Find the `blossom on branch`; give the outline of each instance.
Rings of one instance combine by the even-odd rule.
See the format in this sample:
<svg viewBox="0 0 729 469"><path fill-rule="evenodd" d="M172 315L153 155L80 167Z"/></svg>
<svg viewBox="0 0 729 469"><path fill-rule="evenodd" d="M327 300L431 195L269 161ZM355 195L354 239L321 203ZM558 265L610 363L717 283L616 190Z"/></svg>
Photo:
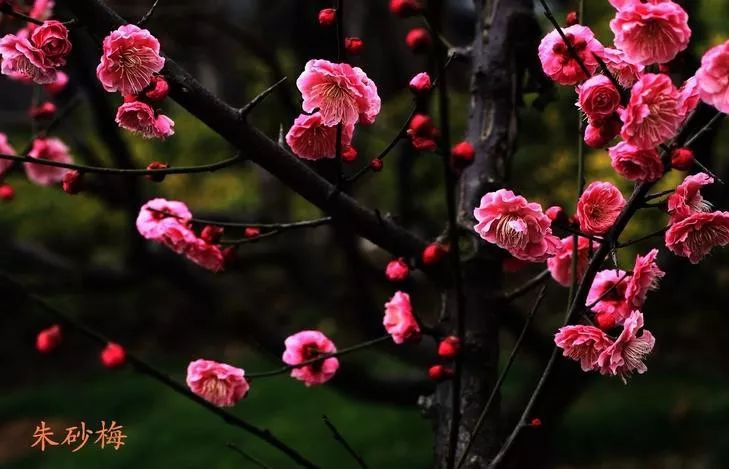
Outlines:
<svg viewBox="0 0 729 469"><path fill-rule="evenodd" d="M632 372L644 373L648 370L643 361L652 350L655 344L655 337L647 330L643 329L644 321L642 312L633 311L626 319L623 325L623 330L614 343L602 351L596 362L601 374L619 376L625 384Z"/></svg>
<svg viewBox="0 0 729 469"><path fill-rule="evenodd" d="M622 210L626 204L625 200L619 189L609 182L602 182L598 181L590 184L585 190L578 201L576 216L579 222L580 228L584 233L601 235L610 230Z"/></svg>
<svg viewBox="0 0 729 469"><path fill-rule="evenodd" d="M376 86L359 67L353 67L346 63L333 63L326 60L316 59L308 61L304 71L297 80L297 86L302 94L304 111L310 113L318 110L321 115L321 124L327 126L335 126L340 123L350 127L358 122L365 124L373 124L380 111L381 103Z"/></svg>
<svg viewBox="0 0 729 469"><path fill-rule="evenodd" d="M69 149L59 138L38 138L33 141L31 152L30 150L27 157L63 163L73 163L73 159L70 154ZM62 182L65 174L70 170L63 168L52 166L30 163L24 163L24 168L29 179L34 183L43 186L48 186Z"/></svg>
<svg viewBox="0 0 729 469"><path fill-rule="evenodd" d="M613 343L612 339L603 331L593 326L579 325L561 327L555 335L554 341L557 346L563 350L563 356L579 362L582 370L586 372L595 369L597 360L601 353Z"/></svg>
<svg viewBox="0 0 729 469"><path fill-rule="evenodd" d="M718 110L724 113L729 113L729 41L725 42L712 48L703 55L701 62L701 66L696 73L698 91L702 100L706 103L713 106Z"/></svg>
<svg viewBox="0 0 729 469"><path fill-rule="evenodd" d="M689 216L694 213L710 211L712 207L711 203L704 199L700 191L703 187L714 183L714 179L705 173L702 172L686 177L683 181L667 199L667 206L668 212L671 217L671 224L675 223Z"/></svg>
<svg viewBox="0 0 729 469"><path fill-rule="evenodd" d="M383 324L387 332L392 336L393 340L396 344L400 344L410 341L414 341L420 339L420 328L412 312L412 307L409 294L399 291L385 304L385 312Z"/></svg>
<svg viewBox="0 0 729 469"><path fill-rule="evenodd" d="M645 67L641 65L632 64L626 61L624 52L618 49L605 47L601 57L608 69L622 87L629 88L638 80Z"/></svg>
<svg viewBox="0 0 729 469"><path fill-rule="evenodd" d="M589 78L575 59L557 30L553 30L542 39L538 49L538 53L545 74L560 85L574 85ZM593 54L602 55L604 47L595 37L590 28L578 24L562 29L565 35L586 67L590 75L595 73L599 65Z"/></svg>
<svg viewBox="0 0 729 469"><path fill-rule="evenodd" d="M665 236L666 247L680 257L687 257L692 264L698 264L714 247L725 246L729 244L729 212L722 211L714 212L698 212L671 224Z"/></svg>
<svg viewBox="0 0 729 469"><path fill-rule="evenodd" d="M174 134L174 121L168 117L160 113L156 113L151 106L141 101L134 100L124 103L118 108L115 121L122 128L128 130L145 138L155 138L164 139Z"/></svg>
<svg viewBox="0 0 729 469"><path fill-rule="evenodd" d="M148 87L154 75L162 70L165 60L160 54L160 43L148 30L140 28L134 25L128 24L120 27L108 35L103 42L103 50L100 63L97 68L97 76L106 91L111 92L119 92L125 96L133 96L138 94Z"/></svg>
<svg viewBox="0 0 729 469"><path fill-rule="evenodd" d="M626 298L631 307L635 309L639 309L644 305L646 298L648 292L657 290L659 286L659 280L665 276L665 272L660 269L656 262L659 250L653 249L644 256L638 255L631 275L628 281L625 293Z"/></svg>
<svg viewBox="0 0 729 469"><path fill-rule="evenodd" d="M336 347L330 339L320 331L310 330L305 330L290 336L285 340L285 349L282 359L288 365L295 366L307 361L315 359L323 355L336 352ZM329 357L304 366L297 367L291 370L291 377L304 382L306 386L322 384L332 378L339 367L339 360L335 357Z"/></svg>
<svg viewBox="0 0 729 469"><path fill-rule="evenodd" d="M251 387L245 378L245 370L226 364L204 359L199 359L188 363L186 382L191 391L214 405L221 407L228 407L232 406L245 397Z"/></svg>
<svg viewBox="0 0 729 469"><path fill-rule="evenodd" d="M534 262L542 262L553 256L559 251L561 244L559 239L551 233L551 220L543 212L540 204L528 202L524 197L515 195L511 190L501 189L495 192L488 193L482 197L480 204L474 211L474 215L478 223L474 227L475 231L486 241L507 250L511 255L519 259Z"/></svg>
<svg viewBox="0 0 729 469"><path fill-rule="evenodd" d="M561 285L567 287L571 285L572 281L572 261L574 244L572 235L562 238L560 247L555 256L547 259L547 266L553 279ZM583 276L589 261L590 253L595 251L600 245L584 237L578 237L577 248L578 257L577 264L577 276L576 280L579 282Z"/></svg>
<svg viewBox="0 0 729 469"><path fill-rule="evenodd" d="M626 272L618 269L609 269L597 273L590 288L586 301L586 305L591 307L592 311L596 313L596 320L599 326L603 329L608 329L617 325L621 325L630 312L630 306L626 298L626 291L628 287L628 277Z"/></svg>
<svg viewBox="0 0 729 469"><path fill-rule="evenodd" d="M316 112L310 115L302 114L296 118L293 125L286 136L286 141L293 153L303 159L312 160L317 160L325 158L336 158L337 126L324 126L321 112ZM341 141L343 149L351 144L354 128L354 124L343 125Z"/></svg>
<svg viewBox="0 0 729 469"><path fill-rule="evenodd" d="M661 178L665 171L663 163L658 152L655 148L641 149L623 141L614 146L609 149L609 155L611 159L611 165L619 175L630 181L643 182L652 182Z"/></svg>
<svg viewBox="0 0 729 469"><path fill-rule="evenodd" d="M578 100L577 105L585 114L590 121L605 119L613 115L620 105L621 99L620 93L608 77L601 75L595 75L577 87Z"/></svg>

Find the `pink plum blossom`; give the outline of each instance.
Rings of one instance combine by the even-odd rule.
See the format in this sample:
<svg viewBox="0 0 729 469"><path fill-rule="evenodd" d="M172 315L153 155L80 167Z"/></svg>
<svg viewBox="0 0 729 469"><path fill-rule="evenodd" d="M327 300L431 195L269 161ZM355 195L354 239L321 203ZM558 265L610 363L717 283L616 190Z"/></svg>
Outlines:
<svg viewBox="0 0 729 469"><path fill-rule="evenodd" d="M323 355L336 352L336 347L330 339L320 331L310 330L305 330L290 336L285 340L285 349L282 359L287 365L295 366ZM339 367L339 360L335 357L330 357L319 361L292 369L291 376L296 379L302 381L308 386L322 384L332 378Z"/></svg>
<svg viewBox="0 0 729 469"><path fill-rule="evenodd" d="M610 72L616 79L621 86L625 88L630 88L638 79L643 72L644 66L628 63L625 59L623 51L617 49L605 47L601 57Z"/></svg>
<svg viewBox="0 0 729 469"><path fill-rule="evenodd" d="M17 153L14 149L9 143L6 134L0 132L0 153L8 155L14 155ZM10 160L0 159L0 179L2 178L9 168L13 165L13 161Z"/></svg>
<svg viewBox="0 0 729 469"><path fill-rule="evenodd" d="M188 364L186 383L192 392L218 407L228 407L232 406L245 397L251 387L245 378L245 370L226 364L204 359L198 359Z"/></svg>
<svg viewBox="0 0 729 469"><path fill-rule="evenodd" d="M658 151L654 148L640 149L628 143L623 141L614 146L609 149L609 155L611 159L611 164L617 173L626 179L631 181L642 182L652 182L660 179L663 175L665 170Z"/></svg>
<svg viewBox="0 0 729 469"><path fill-rule="evenodd" d="M561 245L555 256L547 259L547 266L553 279L561 285L566 287L571 285L572 277L573 236L567 236L561 240ZM598 246L597 244L584 237L578 237L578 242L577 281L579 282L583 275L588 263L592 245L592 251L596 250Z"/></svg>
<svg viewBox="0 0 729 469"><path fill-rule="evenodd" d="M644 373L648 370L644 362L645 356L651 352L655 344L655 337L647 330L643 329L644 322L642 313L634 310L624 321L623 330L615 342L601 352L597 360L597 365L601 374L619 376L625 384L628 378L633 372ZM637 335L642 331L641 335Z"/></svg>
<svg viewBox="0 0 729 469"><path fill-rule="evenodd" d="M624 271L617 269L609 269L597 273L590 288L586 301L586 305L590 307L597 314L596 318L600 327L607 328L621 324L630 311L629 305L626 299L626 291L628 287L628 274Z"/></svg>
<svg viewBox="0 0 729 469"><path fill-rule="evenodd" d="M12 34L8 34L0 39L0 55L2 55L2 62L0 66L3 74L15 79L22 80L28 80L40 84L48 84L54 82L56 78L56 71L51 64L47 62L44 53L30 42L28 38L16 36Z"/></svg>
<svg viewBox="0 0 729 469"><path fill-rule="evenodd" d="M333 63L326 60L317 59L308 61L304 71L297 80L297 85L303 96L303 110L310 113L318 109L321 114L321 124L327 126L335 126L341 123L348 126L352 126L358 122L369 124L373 123L380 111L381 103L376 86L359 67L352 67L346 63Z"/></svg>
<svg viewBox="0 0 729 469"><path fill-rule="evenodd" d="M28 157L69 164L74 162L69 152L69 148L59 139L55 138L37 138L33 142L31 151L28 153ZM49 186L63 181L64 176L69 170L64 168L30 163L24 163L25 170L28 177L33 183L44 186Z"/></svg>
<svg viewBox="0 0 729 469"><path fill-rule="evenodd" d="M170 219L176 221L183 226L187 226L192 218L192 214L184 202L156 198L149 201L141 207L139 214L136 221L136 226L140 234L146 239L157 240L165 233L165 227L159 224L164 220Z"/></svg>
<svg viewBox="0 0 729 469"><path fill-rule="evenodd" d="M46 21L35 29L34 29L31 35L30 42L44 55L44 63L47 67L56 68L64 66L68 55L71 51L72 45L69 39L69 32L65 25L56 20Z"/></svg>
<svg viewBox="0 0 729 469"><path fill-rule="evenodd" d="M511 190L501 189L497 191L488 193L482 197L479 207L475 208L474 215L478 223L473 229L486 241L507 250L510 254L518 259L534 262L543 262L558 252L561 245L559 239L551 233L551 220L544 214L540 205L536 203L529 203L524 197L515 195Z"/></svg>
<svg viewBox="0 0 729 469"><path fill-rule="evenodd" d="M715 211L717 212L697 212L670 225L665 237L666 246L676 255L688 258L692 264L697 264L715 247L729 245L729 212Z"/></svg>
<svg viewBox="0 0 729 469"><path fill-rule="evenodd" d="M555 335L555 343L558 347L563 349L563 356L579 362L582 370L586 372L595 369L597 360L601 353L613 343L607 334L600 329L593 326L579 325L561 327Z"/></svg>
<svg viewBox="0 0 729 469"><path fill-rule="evenodd" d="M615 17L610 23L610 27L615 35L614 45L625 53L625 61L641 65L660 64L669 62L675 58L677 54L687 48L691 35L691 31L688 25L688 15L679 5L669 0L652 0L648 2L634 1L619 2L622 4Z"/></svg>
<svg viewBox="0 0 729 469"><path fill-rule="evenodd" d="M677 222L697 212L708 212L712 208L711 203L704 199L700 191L703 187L714 183L714 179L705 173L701 172L694 175L688 176L677 187L674 193L669 196L667 200L667 204L668 212L671 216L671 223Z"/></svg>
<svg viewBox="0 0 729 469"><path fill-rule="evenodd" d="M119 92L125 96L133 96L139 94L151 83L153 75L160 72L164 66L165 60L160 54L160 43L147 29L141 29L135 25L127 24L110 33L103 41L103 51L100 63L97 68L97 76L106 91L111 92Z"/></svg>
<svg viewBox="0 0 729 469"><path fill-rule="evenodd" d="M655 147L676 135L686 116L684 112L686 105L682 106L681 93L672 83L670 77L664 74L644 74L632 88L630 101L621 115L624 124L621 130L621 135L624 140L639 148L645 149Z"/></svg>
<svg viewBox="0 0 729 469"><path fill-rule="evenodd" d="M656 262L658 250L654 249L644 256L637 256L632 274L628 281L625 295L628 302L633 309L638 309L642 307L645 302L648 291L657 290L659 280L665 276L665 272L660 269Z"/></svg>
<svg viewBox="0 0 729 469"><path fill-rule="evenodd" d="M337 127L323 125L321 112L316 112L310 115L302 114L296 118L293 125L286 136L286 141L293 153L303 159L312 160L317 160L325 158L335 158L336 154ZM349 125L343 125L342 136L342 145L344 149L351 144L354 128L354 124Z"/></svg>
<svg viewBox="0 0 729 469"><path fill-rule="evenodd" d="M567 46L557 30L554 30L546 35L541 42L538 49L538 53L545 74L560 85L574 85L588 78L577 62L572 56ZM563 29L567 38L574 47L591 75L598 69L599 65L593 54L602 55L603 46L595 37L590 28L578 24Z"/></svg>
<svg viewBox="0 0 729 469"><path fill-rule="evenodd" d="M712 48L703 55L701 62L701 66L696 73L697 84L700 97L706 103L713 106L718 110L724 113L729 113L729 40Z"/></svg>
<svg viewBox="0 0 729 469"><path fill-rule="evenodd" d="M581 230L588 234L603 234L610 230L622 210L626 204L625 200L619 189L609 182L602 182L598 181L590 184L585 190L581 196L577 204L577 211L576 216L579 222Z"/></svg>
<svg viewBox="0 0 729 469"><path fill-rule="evenodd" d="M146 103L139 101L130 101L122 104L118 109L116 116L116 122L120 127L146 138L155 138L164 139L174 134L174 122L168 117L161 114L156 115L154 110Z"/></svg>
<svg viewBox="0 0 729 469"><path fill-rule="evenodd" d="M387 332L392 336L393 340L396 344L401 344L407 341L418 339L420 335L420 328L412 312L412 308L409 294L399 291L385 304L385 313L383 323Z"/></svg>
<svg viewBox="0 0 729 469"><path fill-rule="evenodd" d="M611 116L616 111L620 104L621 100L620 92L618 90L608 77L603 75L595 75L577 87L578 99L577 106L583 111L590 121L600 121Z"/></svg>
<svg viewBox="0 0 729 469"><path fill-rule="evenodd" d="M197 265L213 272L221 272L224 268L225 258L220 246L206 242L206 241L200 238L198 238L193 241L187 243L185 251L185 256Z"/></svg>

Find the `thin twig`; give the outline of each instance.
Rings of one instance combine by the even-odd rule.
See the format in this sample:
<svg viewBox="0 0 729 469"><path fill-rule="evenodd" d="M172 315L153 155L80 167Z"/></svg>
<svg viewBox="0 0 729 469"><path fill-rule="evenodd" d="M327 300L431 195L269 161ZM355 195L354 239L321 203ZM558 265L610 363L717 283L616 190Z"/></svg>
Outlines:
<svg viewBox="0 0 729 469"><path fill-rule="evenodd" d="M649 234L640 237L623 243L619 243L616 248L623 248L634 245L654 237L662 236L671 226L668 226Z"/></svg>
<svg viewBox="0 0 729 469"><path fill-rule="evenodd" d="M292 222L270 223L231 222L205 219L199 218L192 218L190 222L201 225L209 225L234 228L256 228L268 230L282 230L315 227L327 224L335 219L328 216L314 219ZM170 217L177 217L173 214L159 210L149 209Z"/></svg>
<svg viewBox="0 0 729 469"><path fill-rule="evenodd" d="M247 118L250 113L267 97L280 86L287 81L287 77L283 77L278 81L264 90L259 94L252 100L239 110L241 118Z"/></svg>
<svg viewBox="0 0 729 469"><path fill-rule="evenodd" d="M526 282L522 285L504 294L500 298L507 302L512 301L524 295L543 282L548 279L550 275L550 271L546 269L537 275Z"/></svg>
<svg viewBox="0 0 729 469"><path fill-rule="evenodd" d="M141 19L137 21L137 26L143 26L146 22L150 20L156 9L160 0L155 0L153 4L150 8Z"/></svg>
<svg viewBox="0 0 729 469"><path fill-rule="evenodd" d="M11 4L1 0L0 5L0 12L17 18L36 25L40 26L44 24L44 22L38 19L25 14L14 9Z"/></svg>
<svg viewBox="0 0 729 469"><path fill-rule="evenodd" d="M467 455L475 440L490 409L491 405L499 391L509 372L522 343L528 329L545 296L548 284L545 284L541 289L534 304L529 314L526 318L521 331L508 358L505 366L498 378L468 438L468 442L456 466L456 469L460 468L466 460Z"/></svg>
<svg viewBox="0 0 729 469"><path fill-rule="evenodd" d="M258 459L242 450L242 449L233 443L230 442L226 444L227 447L235 452L248 461L252 463L258 467L262 469L273 469L271 466L267 465Z"/></svg>
<svg viewBox="0 0 729 469"><path fill-rule="evenodd" d="M344 438L338 430L326 415L322 415L323 422L329 429L332 433L335 440L342 445L345 449L356 461L361 468L367 469L368 467L361 455L358 454L353 448Z"/></svg>
<svg viewBox="0 0 729 469"><path fill-rule="evenodd" d="M614 291L615 291L622 282L627 278L631 276L631 272L625 272L618 280L618 281L614 283L607 289L597 298L591 303L586 305L586 310L591 310L599 303L607 297Z"/></svg>
<svg viewBox="0 0 729 469"><path fill-rule="evenodd" d="M134 369L151 377L175 392L187 398L222 418L226 423L244 430L280 450L301 466L313 469L318 469L318 467L296 451L273 435L269 430L259 428L215 405L192 392L186 387L171 378L134 354L126 351L126 360ZM4 272L0 272L0 278L13 287L14 291L22 294L27 300L36 305L65 325L78 331L101 346L106 346L110 341L107 337L63 312L27 290L24 285L20 284Z"/></svg>
<svg viewBox="0 0 729 469"><path fill-rule="evenodd" d="M174 167L154 169L137 169L111 168L91 166L71 163L65 163L26 156L2 154L0 154L0 159L11 160L17 162L34 164L76 170L83 173L112 175L132 177L152 175L190 174L195 173L212 172L229 167L244 159L242 154L238 153L234 157L218 162L204 165L181 167Z"/></svg>

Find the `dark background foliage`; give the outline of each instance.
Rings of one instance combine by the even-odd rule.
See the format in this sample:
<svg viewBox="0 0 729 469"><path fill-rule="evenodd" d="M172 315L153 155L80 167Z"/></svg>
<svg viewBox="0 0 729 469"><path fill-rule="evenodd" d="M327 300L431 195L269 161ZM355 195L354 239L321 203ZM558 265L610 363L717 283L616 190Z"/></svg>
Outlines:
<svg viewBox="0 0 729 469"><path fill-rule="evenodd" d="M186 201L200 217L257 221L283 221L318 216L318 211L257 167L246 165L214 174L168 177L162 185L143 180L91 177L87 191L77 196L29 184L19 172L8 179L18 192L14 201L0 205L0 268L60 307L103 331L182 381L188 361L200 357L230 362L253 372L277 366L285 336L302 328L320 328L341 347L381 335L381 308L393 289L381 276L387 255L341 227L292 232L271 240L242 246L237 264L224 274L212 275L141 239L133 225L140 205L154 195ZM527 431L520 451L533 451L545 467L725 467L729 462L729 379L728 258L726 249L695 267L662 251L660 263L669 274L646 307L647 324L659 341L648 363L650 371L624 386L617 380L583 375L573 363L560 363L560 381L550 390L550 407L539 409L545 427ZM42 311L13 304L11 291L0 296L0 466L21 468L124 467L247 467L241 457L224 446L231 441L276 467L288 467L280 455L153 382L130 371L109 372L98 363L98 348L70 331L62 348L51 356L38 355L33 346L36 332L50 323ZM433 343L425 339L420 345L396 348L390 345L344 358L339 374L329 385L309 389L285 376L255 382L249 396L234 412L275 433L326 467L349 467L352 462L323 426L320 415L327 414L373 467L428 467L432 458L431 425L418 408L418 396L429 392L424 370L434 359ZM253 113L254 123L272 137L287 129L300 108L294 81L309 58L335 56L333 30L320 30L314 18L327 1L272 0L163 0L149 25L167 52L225 100L241 105L284 75L290 81ZM99 46L81 30L75 31L70 87L58 100L60 107L78 94L83 102L56 133L70 144L78 161L113 166L144 166L154 159L176 164L210 163L233 154L227 144L174 104L164 104L176 123L176 136L161 144L118 133L112 116L119 97L101 92L94 75ZM389 14L386 1L349 0L346 31L365 40L365 53L355 60L378 84L384 107L376 125L357 131L358 167L387 144L408 114L410 99L406 83L415 72L433 68L428 58L410 54L402 37L419 19L398 20ZM577 116L572 89L546 90L540 95L527 89L521 111L522 127L511 174L513 187L537 201L570 205L573 197ZM431 239L440 234L444 218L439 161L432 155L416 154L402 144L385 163L385 169L355 190L358 197ZM548 355L552 335L564 308L565 290L553 287L503 392L506 428L522 405ZM43 455L30 446L33 430L42 418L59 433L82 420L93 426L112 418L124 426L128 444L116 452L90 446L76 453L57 447ZM729 36L727 0L682 1L693 16L693 46L672 69L677 81L691 75L703 50ZM26 110L33 97L29 87L0 79L0 128L19 149L32 133ZM461 137L467 116L468 66L459 62L451 69L453 134ZM446 36L457 45L469 44L473 18L471 1L448 1ZM729 139L723 126L708 139L698 156L727 181ZM440 303L439 295L418 275L408 286L423 317L436 317ZM610 42L608 2L587 2L587 21L605 44ZM507 351L528 307L526 300L503 317L503 348ZM604 151L588 153L588 179L616 179ZM627 235L639 235L660 228L666 219L647 213L631 224ZM110 1L129 20L140 18L151 2ZM729 191L717 184L709 193L717 208L729 206ZM539 270L536 265L508 277L515 286ZM18 27L4 18L1 24L6 32ZM58 0L58 14L64 19L63 0ZM561 13L577 2L560 3ZM331 173L332 168L319 163L318 170ZM637 251L623 253L628 264ZM675 173L664 184L681 180ZM544 110L533 104L550 101Z"/></svg>

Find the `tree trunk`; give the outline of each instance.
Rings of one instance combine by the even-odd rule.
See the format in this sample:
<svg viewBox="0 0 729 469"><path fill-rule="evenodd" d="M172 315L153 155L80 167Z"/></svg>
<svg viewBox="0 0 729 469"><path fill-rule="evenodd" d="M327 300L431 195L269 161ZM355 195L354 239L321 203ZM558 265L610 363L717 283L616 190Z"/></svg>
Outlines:
<svg viewBox="0 0 729 469"><path fill-rule="evenodd" d="M502 187L507 178L509 163L514 150L517 127L517 109L522 72L533 59L526 51L525 41L536 50L533 37L540 32L534 18L532 0L475 0L477 23L472 55L471 97L467 139L477 149L474 163L462 173L457 193L459 222L465 233L473 233L473 210L485 193ZM475 237L470 236L473 247L466 251L462 264L465 311L465 342L460 361L460 415L455 462L460 459L496 379L498 368L498 316L504 305L492 299L502 286L501 254ZM453 416L452 395L453 381L439 386L434 397L436 424L436 468L449 468L449 442ZM474 442L462 467L481 468L486 466L498 446L499 400L497 396ZM456 332L455 292L448 292L443 318L447 331Z"/></svg>

